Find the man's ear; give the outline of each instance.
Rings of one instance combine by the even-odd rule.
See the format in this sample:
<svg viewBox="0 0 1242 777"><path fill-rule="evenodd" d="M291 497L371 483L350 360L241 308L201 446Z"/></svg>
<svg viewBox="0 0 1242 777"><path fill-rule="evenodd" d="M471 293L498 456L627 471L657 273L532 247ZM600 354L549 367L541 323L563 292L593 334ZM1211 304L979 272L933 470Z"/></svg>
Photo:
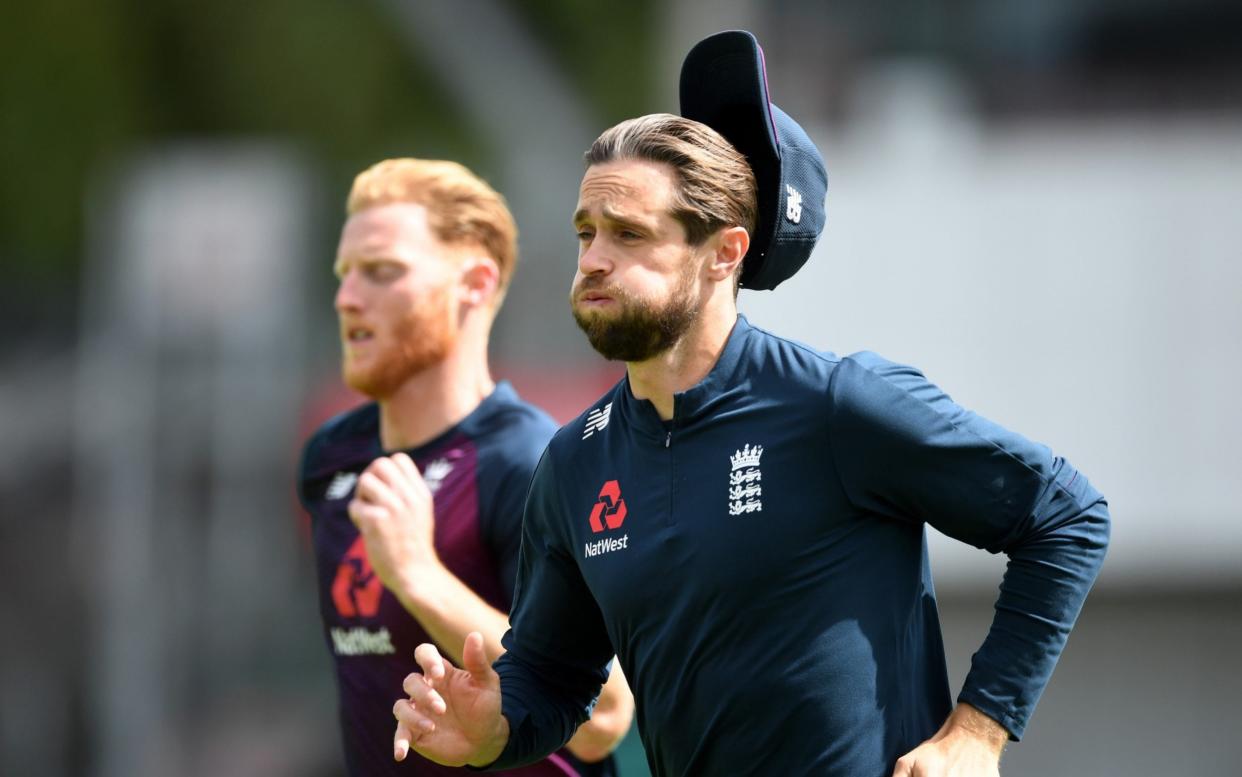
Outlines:
<svg viewBox="0 0 1242 777"><path fill-rule="evenodd" d="M721 229L711 239L713 253L706 268L709 279L720 282L730 278L734 275L749 249L750 237L745 227L736 226Z"/></svg>
<svg viewBox="0 0 1242 777"><path fill-rule="evenodd" d="M479 307L493 304L496 299L499 286L500 274L498 265L493 258L483 255L469 255L462 259L460 280L461 298L463 304L472 307Z"/></svg>

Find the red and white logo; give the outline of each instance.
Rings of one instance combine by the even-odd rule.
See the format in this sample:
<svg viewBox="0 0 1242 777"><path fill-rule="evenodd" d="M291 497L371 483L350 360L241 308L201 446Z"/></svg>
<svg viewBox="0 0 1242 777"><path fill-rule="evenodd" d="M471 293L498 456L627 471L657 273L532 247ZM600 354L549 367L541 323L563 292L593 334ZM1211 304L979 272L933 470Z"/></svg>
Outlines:
<svg viewBox="0 0 1242 777"><path fill-rule="evenodd" d="M622 525L627 514L627 509L617 480L609 480L601 488L598 499L592 510L589 520L593 533L600 533L605 532L605 524L609 530L617 529Z"/></svg>
<svg viewBox="0 0 1242 777"><path fill-rule="evenodd" d="M621 489L618 480L609 480L603 484L589 518L589 522L592 532L598 535L606 531L620 528L625 520L628 512L625 501L621 495ZM628 533L620 536L615 534L584 543L584 559L628 549Z"/></svg>

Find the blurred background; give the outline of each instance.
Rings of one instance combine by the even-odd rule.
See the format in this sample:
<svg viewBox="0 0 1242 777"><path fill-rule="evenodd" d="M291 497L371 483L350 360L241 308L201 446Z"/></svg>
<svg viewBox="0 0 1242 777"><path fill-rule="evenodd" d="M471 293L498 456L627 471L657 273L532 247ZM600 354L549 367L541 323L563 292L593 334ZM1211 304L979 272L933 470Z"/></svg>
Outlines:
<svg viewBox="0 0 1242 777"><path fill-rule="evenodd" d="M329 664L319 624L306 525L291 488L301 441L326 416L357 401L339 383L331 265L351 176L385 156L451 157L473 167L509 197L522 231L523 261L494 334L494 370L565 422L621 374L590 351L566 311L576 247L569 224L585 148L600 130L634 114L676 110L676 71L690 44L719 29L750 28L765 46L773 100L802 122L823 150L830 176L826 235L804 272L775 292L741 294L751 321L839 354L866 348L917 366L964 404L1065 454L1111 499L1115 537L1105 568L1023 742L1009 747L1005 775L1239 775L1242 618L1242 402L1242 5L1224 0L964 0L918 3L776 0L583 2L257 0L253 2L54 0L0 9L0 719L0 773L7 776L336 775L342 773ZM952 678L959 683L987 626L1004 559L932 538ZM636 734L622 746L626 776L646 774Z"/></svg>

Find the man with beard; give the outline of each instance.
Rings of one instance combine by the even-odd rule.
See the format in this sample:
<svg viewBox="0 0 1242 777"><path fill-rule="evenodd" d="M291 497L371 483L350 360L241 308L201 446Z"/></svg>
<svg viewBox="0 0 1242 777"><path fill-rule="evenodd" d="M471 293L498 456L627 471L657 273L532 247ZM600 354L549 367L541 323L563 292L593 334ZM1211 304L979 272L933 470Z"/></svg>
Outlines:
<svg viewBox="0 0 1242 777"><path fill-rule="evenodd" d="M626 361L627 375L586 413L557 432L540 462L527 500L517 591L504 656L489 667L479 634L468 636L459 670L426 643L415 653L424 673L408 677L395 711L398 755L411 747L436 761L502 768L534 759L567 739L587 712L615 651L633 684L644 746L654 775L809 774L849 777L996 775L1003 743L1021 736L1101 563L1109 534L1105 500L1064 459L959 407L916 371L865 352L840 359L755 328L736 312L736 285L770 289L801 267L822 227L826 177L817 151L795 122L768 102L761 58L752 37L740 32L710 38L693 51L682 74L682 108L692 119L659 114L626 121L602 133L588 152L574 220L580 251L570 300L575 318L601 355ZM994 618L954 707L951 701L926 547L925 526L1010 558Z"/></svg>
<svg viewBox="0 0 1242 777"><path fill-rule="evenodd" d="M312 519L325 636L335 663L346 757L351 775L433 775L459 772L417 757L402 765L392 759L391 712L402 678L418 668L413 659L415 645L430 640L455 657L469 629L480 630L488 657L498 657L513 591L523 502L537 459L556 427L544 413L519 399L510 384L492 382L487 359L489 332L517 261L516 226L501 196L463 167L452 162L402 159L385 161L361 173L353 184L335 264L339 284L335 304L339 318L345 383L375 400L326 423L306 444L298 492ZM615 672L594 714L562 751L516 773L527 775L614 775L611 752L629 728L633 702L620 674Z"/></svg>

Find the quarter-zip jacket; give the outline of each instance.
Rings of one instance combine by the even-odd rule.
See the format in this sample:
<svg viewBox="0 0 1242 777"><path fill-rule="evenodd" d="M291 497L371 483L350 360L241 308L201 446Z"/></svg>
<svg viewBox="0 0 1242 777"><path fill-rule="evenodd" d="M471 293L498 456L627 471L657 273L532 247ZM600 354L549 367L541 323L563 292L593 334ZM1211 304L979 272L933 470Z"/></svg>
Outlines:
<svg viewBox="0 0 1242 777"><path fill-rule="evenodd" d="M936 732L952 708L924 526L1009 558L992 625L959 695L1020 738L1102 561L1110 528L1105 500L1063 458L960 407L915 370L864 352L840 359L754 328L740 316L716 365L701 383L674 397L674 418L665 424L649 402L635 398L626 379L554 437L536 469L525 512L517 587L504 656L497 663L511 739L493 769L526 762L558 747L588 713L615 651L635 694L639 729L653 775L798 774L888 777L896 759Z"/></svg>
<svg viewBox="0 0 1242 777"><path fill-rule="evenodd" d="M432 638L373 572L362 538L347 512L360 474L382 454L379 407L372 402L338 416L321 427L305 446L299 479L298 495L311 516L324 638L332 657L339 697L338 710L348 774L358 777L443 777L464 772L435 764L413 752L400 764L392 758L392 707L406 675L420 670L413 657L416 646ZM502 381L467 417L424 444L407 450L434 496L434 550L447 569L488 604L505 612L512 598L517 561L522 507L534 466L556 426L546 414L521 399L508 382ZM518 772L513 777L609 777L616 772L612 756L596 764L581 764L566 750Z"/></svg>

